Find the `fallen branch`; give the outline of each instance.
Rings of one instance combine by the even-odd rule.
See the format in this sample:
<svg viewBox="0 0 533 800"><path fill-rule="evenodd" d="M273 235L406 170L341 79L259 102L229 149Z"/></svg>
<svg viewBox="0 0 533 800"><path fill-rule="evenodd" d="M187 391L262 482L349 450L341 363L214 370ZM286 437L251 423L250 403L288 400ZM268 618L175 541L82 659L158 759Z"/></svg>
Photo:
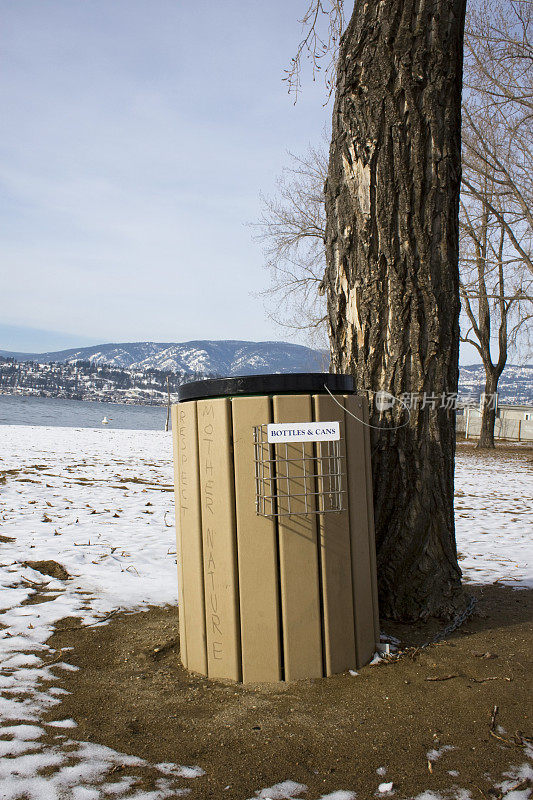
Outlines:
<svg viewBox="0 0 533 800"><path fill-rule="evenodd" d="M510 747L521 747L523 748L530 744L533 739L529 736L526 736L519 731L517 731L513 737L505 737L497 734L495 730L496 726L496 721L499 710L499 706L495 705L491 715L491 721L489 733L494 738Z"/></svg>

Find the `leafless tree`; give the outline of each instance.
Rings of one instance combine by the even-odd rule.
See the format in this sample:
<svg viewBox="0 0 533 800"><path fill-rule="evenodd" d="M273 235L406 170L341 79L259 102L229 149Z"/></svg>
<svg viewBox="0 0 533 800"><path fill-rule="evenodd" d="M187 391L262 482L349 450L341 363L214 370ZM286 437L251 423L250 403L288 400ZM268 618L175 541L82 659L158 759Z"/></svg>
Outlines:
<svg viewBox="0 0 533 800"><path fill-rule="evenodd" d="M531 41L533 4L524 0L510 0L505 5L479 0L471 5L466 20L462 144L462 180L460 222L460 262L462 311L461 340L472 344L478 351L486 370L485 403L479 447L493 447L495 414L490 398L497 390L498 380L510 353L526 346L531 335L531 306L533 175L533 47ZM291 154L290 163L280 179L276 198L263 198L263 214L257 226L271 274L271 287L264 292L272 318L291 329L325 330L327 320L323 278L325 266L325 218L323 186L327 177L326 147L310 148L303 158ZM334 72L339 38L343 27L342 3L313 0L303 17L304 36L286 77L293 92L299 91L303 59L308 56L316 73L322 59L328 57L328 90Z"/></svg>
<svg viewBox="0 0 533 800"><path fill-rule="evenodd" d="M325 339L326 308L321 287L325 268L325 251L324 246L325 224L324 185L327 175L327 158L324 148L310 147L304 156L289 154L289 163L278 180L276 194L272 197L262 196L262 212L258 222L254 223L255 237L262 245L266 264L271 278L269 288L261 293L265 300L269 315L282 326L299 331L316 332L319 338Z"/></svg>
<svg viewBox="0 0 533 800"><path fill-rule="evenodd" d="M471 8L467 19L465 41L465 91L463 97L461 228L461 300L466 323L460 338L476 347L484 364L486 378L479 447L494 447L495 408L493 398L497 391L498 381L510 351L529 326L532 318L533 247L533 5L523 0L508 0L505 5L481 0Z"/></svg>
<svg viewBox="0 0 533 800"><path fill-rule="evenodd" d="M448 398L457 392L460 306L458 259L459 238L458 217L461 167L461 99L465 0L433 0L419 3L408 0L357 2L340 44L326 195L326 286L333 372L353 372L358 389L368 391L372 429L373 484L380 606L383 616L406 619L455 615L464 605L454 534L453 487L456 419L447 402L420 403L407 415L399 402L384 411L376 400L377 392L400 396Z"/></svg>
<svg viewBox="0 0 533 800"><path fill-rule="evenodd" d="M522 259L510 245L505 227L490 208L496 200L487 180L479 195L483 200L470 196L463 190L461 202L460 227L460 288L465 324L461 326L461 341L473 345L480 355L486 373L481 431L477 446L481 448L494 447L494 427L496 415L496 397L498 382L507 361L508 355L516 346L518 338L533 317L532 294L533 280Z"/></svg>
<svg viewBox="0 0 533 800"><path fill-rule="evenodd" d="M480 187L472 177L487 172L490 177L492 199L489 208L505 230L510 243L532 273L533 267L531 248L523 245L523 238L530 245L533 232L533 7L531 0L506 0L505 4L491 0L477 0L469 11L465 34L465 90L463 104L463 186L481 202Z"/></svg>
<svg viewBox="0 0 533 800"><path fill-rule="evenodd" d="M459 254L459 107L461 80L463 0L440 0L420 6L396 0L356 5L343 38L342 0L311 0L303 21L304 36L286 77L291 91L299 92L303 58L311 59L314 77L325 58L328 90L336 73L336 97L326 191L325 247L321 244L323 215L302 203L299 168L287 170L278 201L267 201L262 223L278 294L286 290L300 308L312 299L314 325L321 319L320 296L325 291L333 370L353 371L359 387L371 390L453 392L457 384L459 290L472 335L473 330L489 375L503 370L508 346L517 332L517 316L529 294L522 270L531 270L531 92L530 2L510 0L504 6L491 0L474 0L467 28L461 226L463 275L460 289L457 266ZM430 410L412 415L408 427L374 436L374 487L381 604L385 614L404 618L451 612L461 603L453 531L453 480L454 422L445 412ZM496 311L500 347L496 364L491 361L490 347ZM313 191L305 193L306 201L316 202L319 188L315 170ZM419 34L424 26L433 33L429 40ZM382 418L373 407L373 423L380 425Z"/></svg>

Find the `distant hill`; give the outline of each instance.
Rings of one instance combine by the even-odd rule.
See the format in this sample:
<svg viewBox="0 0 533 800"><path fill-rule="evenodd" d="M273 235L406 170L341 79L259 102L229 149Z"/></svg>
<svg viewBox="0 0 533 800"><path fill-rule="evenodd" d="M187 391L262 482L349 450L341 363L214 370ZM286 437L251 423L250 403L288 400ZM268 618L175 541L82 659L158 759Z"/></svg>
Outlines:
<svg viewBox="0 0 533 800"><path fill-rule="evenodd" d="M508 364L504 369L498 385L499 403L520 404L533 404L533 365L518 365ZM459 391L461 395L473 395L477 398L484 389L485 377L483 364L460 366Z"/></svg>
<svg viewBox="0 0 533 800"><path fill-rule="evenodd" d="M95 365L105 365L128 370L147 370L151 369L174 372L183 375L195 374L232 376L271 373L320 372L328 370L329 359L326 353L300 345L283 342L259 342L224 340L200 340L181 343L156 343L152 342L116 343L45 353L20 353L0 351L0 356L15 358L18 362L33 361L41 364L60 363L89 362ZM533 365L510 365L505 368L499 384L500 403L522 403L533 404ZM481 364L460 367L459 391L461 395L472 395L478 398L484 387L484 370Z"/></svg>
<svg viewBox="0 0 533 800"><path fill-rule="evenodd" d="M46 353L21 353L0 351L0 355L14 358L18 361L34 361L39 363L87 361L96 364L103 364L130 369L154 369L170 371L184 374L195 373L215 374L229 376L268 373L319 372L328 371L329 357L322 352L300 345L283 342L256 342L227 340L217 341L206 340L181 343L159 343L147 342L108 344Z"/></svg>

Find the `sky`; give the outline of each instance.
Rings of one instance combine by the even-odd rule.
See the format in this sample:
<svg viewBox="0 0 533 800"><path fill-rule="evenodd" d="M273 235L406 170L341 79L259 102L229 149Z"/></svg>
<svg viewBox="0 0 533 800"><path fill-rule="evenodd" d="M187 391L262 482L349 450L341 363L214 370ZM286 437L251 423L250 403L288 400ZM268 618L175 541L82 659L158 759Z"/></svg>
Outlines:
<svg viewBox="0 0 533 800"><path fill-rule="evenodd" d="M49 349L49 341L65 346L112 341L177 341L206 338L287 339L287 332L268 320L263 299L254 296L269 285L260 248L248 223L258 219L261 193L272 193L289 151L301 152L320 138L332 110L324 107L325 89L310 79L296 106L281 78L298 44L304 0L246 0L184 2L173 0L3 0L2 11L0 101L4 112L0 130L0 197L2 221L2 320L0 348Z"/></svg>
<svg viewBox="0 0 533 800"><path fill-rule="evenodd" d="M276 181L291 152L303 153L309 145L320 144L332 116L323 82L304 74L303 91L295 105L282 78L298 45L307 0L226 0L222 3L208 0L3 0L0 42L0 207L1 349L34 352L109 342L148 341L170 342L205 339L292 340L295 334L271 321L260 293L270 285L263 254L250 226L260 215L260 194L275 195ZM479 362L479 355L471 348L462 351L462 363Z"/></svg>

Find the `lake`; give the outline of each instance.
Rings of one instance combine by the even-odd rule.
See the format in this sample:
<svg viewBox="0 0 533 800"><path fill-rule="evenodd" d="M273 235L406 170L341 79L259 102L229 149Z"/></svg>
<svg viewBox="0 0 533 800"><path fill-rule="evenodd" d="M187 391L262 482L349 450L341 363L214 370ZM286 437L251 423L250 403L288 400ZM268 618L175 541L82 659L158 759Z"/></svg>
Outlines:
<svg viewBox="0 0 533 800"><path fill-rule="evenodd" d="M72 400L65 399L0 395L0 425L29 425L86 428L104 428L164 430L167 410L164 406L129 405L116 403ZM101 425L105 416L110 420L109 424Z"/></svg>

